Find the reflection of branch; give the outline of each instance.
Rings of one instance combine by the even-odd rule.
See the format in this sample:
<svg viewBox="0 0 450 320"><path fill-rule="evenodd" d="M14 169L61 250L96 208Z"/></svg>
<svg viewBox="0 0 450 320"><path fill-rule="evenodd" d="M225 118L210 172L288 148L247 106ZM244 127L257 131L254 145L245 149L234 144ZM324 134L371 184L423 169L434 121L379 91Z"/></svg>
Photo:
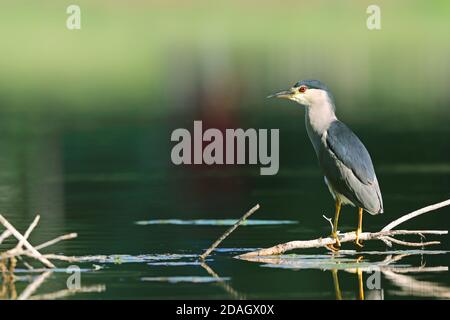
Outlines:
<svg viewBox="0 0 450 320"><path fill-rule="evenodd" d="M411 295L423 297L430 297L446 299L450 299L450 289L439 284L427 281L423 281L417 280L413 277L397 273L392 271L384 270L383 274L396 285L402 289L401 291L396 291L390 292L399 295Z"/></svg>
<svg viewBox="0 0 450 320"><path fill-rule="evenodd" d="M364 241L371 240L380 240L388 243L391 241L401 245L414 247L419 246L427 246L441 243L439 241L423 242L419 244L418 243L401 241L391 237L398 235L418 235L422 236L425 234L443 235L449 232L445 230L390 230L393 228L406 221L428 212L450 205L450 199L443 202L425 207L403 216L390 223L381 230L382 231L372 233L366 232L360 234L359 239ZM268 248L250 252L237 256L237 258L245 258L257 256L263 256L278 255L288 251L296 249L315 248L325 247L333 244L337 241L331 237L321 238L312 240L296 241L291 241ZM356 239L356 232L347 232L338 236L341 243L355 241Z"/></svg>
<svg viewBox="0 0 450 320"><path fill-rule="evenodd" d="M15 266L16 261L13 259L0 259L0 267L2 280L1 283L0 295L0 299L8 299L8 292L10 299L16 299L17 293L15 286L15 277L13 273ZM9 266L7 265L9 260Z"/></svg>
<svg viewBox="0 0 450 320"><path fill-rule="evenodd" d="M446 251L425 251L415 250L413 251L405 251L401 254L394 254L402 251L358 253L359 258L349 259L349 257L352 253L347 251L344 255L339 255L327 256L324 258L313 258L309 255L290 255L268 256L259 256L243 257L242 259L248 261L261 263L278 267L284 267L295 270L307 269L326 270L330 270L333 276L333 283L336 296L336 299L342 299L343 295L339 286L338 271L342 270L348 273L358 275L359 299L372 298L376 291L370 290L367 292L367 296L364 297L362 273L365 272L370 273L379 272L396 285L400 287L401 291L390 292L399 295L409 295L414 296L443 298L450 299L450 288L441 285L426 281L420 281L407 274L420 274L442 272L448 272L449 268L446 266L427 266L423 263L419 266L413 266L400 262L402 259L416 255L423 255L446 254ZM360 254L366 254L374 256L380 256L387 253L385 258L380 261L372 262L362 260ZM374 298L383 298L383 293L381 290L381 297Z"/></svg>
<svg viewBox="0 0 450 320"><path fill-rule="evenodd" d="M18 277L14 275L14 258L0 261L0 270L2 274L0 293L0 299L23 300L42 300L57 299L64 298L79 293L102 292L107 288L103 285L96 285L71 289L65 289L50 293L38 295L33 295L50 276L55 271L47 269L35 269L28 271L32 273L39 272L40 274L34 278L31 277L32 281L22 292L17 298L15 283L16 280L24 279L28 280L29 276L25 277ZM7 268L7 261L10 261L10 266ZM8 295L8 291L12 292Z"/></svg>
<svg viewBox="0 0 450 320"><path fill-rule="evenodd" d="M14 236L18 241L15 247L4 252L0 252L0 269L2 276L2 286L0 292L0 297L7 297L8 285L11 290L10 299L16 299L16 293L14 283L15 278L14 274L14 270L16 263L16 258L22 261L22 257L31 257L38 260L48 268L56 268L50 260L77 261L82 261L82 258L72 257L68 257L61 255L47 254L43 255L38 250L48 247L64 240L68 240L77 237L77 233L72 233L60 236L36 246L32 246L27 239L38 224L40 219L39 215L36 216L23 235L4 217L0 214L0 223L7 229L0 234L0 244L9 237ZM21 262L32 272L43 272L33 280L17 298L18 300L37 299L53 299L62 298L74 294L84 292L100 292L105 290L104 286L83 287L76 289L67 289L47 294L32 296L36 291L54 271L47 269L35 269L25 261ZM6 265L8 260L10 263L9 271Z"/></svg>
<svg viewBox="0 0 450 320"><path fill-rule="evenodd" d="M364 272L372 272L376 271L385 272L394 272L397 274L415 273L436 272L448 272L448 267L444 266L428 267L410 267L392 266L378 265L374 264L369 266L356 268ZM350 268L345 270L346 272L351 273L356 273L356 269Z"/></svg>
<svg viewBox="0 0 450 320"><path fill-rule="evenodd" d="M230 286L229 284L222 280L222 278L209 266L204 262L203 261L200 265L213 277L219 281L215 282L218 284L228 293L235 299L242 300L246 298L240 293Z"/></svg>
<svg viewBox="0 0 450 320"><path fill-rule="evenodd" d="M30 300L53 300L58 299L65 298L69 296L74 295L78 293L97 293L105 291L106 287L103 285L93 285L95 286L83 287L82 287L78 289L66 289L58 291L51 293L36 295L29 297Z"/></svg>
<svg viewBox="0 0 450 320"><path fill-rule="evenodd" d="M444 266L438 266L434 267L414 267L394 268L384 268L380 271L384 272L387 271L391 272L395 272L397 274L408 273L412 273L433 272L448 272L448 267Z"/></svg>
<svg viewBox="0 0 450 320"><path fill-rule="evenodd" d="M376 270L381 272L388 271L399 273L442 272L448 271L448 267L444 266L428 267L422 266L418 267L400 266L392 265L407 256L413 255L413 253L409 254L402 254L394 256L390 255L383 260L378 262L361 262L361 257L350 261L347 259L342 261L333 257L324 259L319 261L313 259L311 263L307 258L303 259L297 255L293 258L286 256L258 256L244 257L241 259L248 261L280 266L295 269L306 269L333 270L342 269L350 273L356 273L357 269L363 272L372 272Z"/></svg>
<svg viewBox="0 0 450 320"><path fill-rule="evenodd" d="M31 283L27 286L25 290L21 293L17 299L20 300L25 300L29 298L42 284L52 273L52 271L46 271L40 275Z"/></svg>

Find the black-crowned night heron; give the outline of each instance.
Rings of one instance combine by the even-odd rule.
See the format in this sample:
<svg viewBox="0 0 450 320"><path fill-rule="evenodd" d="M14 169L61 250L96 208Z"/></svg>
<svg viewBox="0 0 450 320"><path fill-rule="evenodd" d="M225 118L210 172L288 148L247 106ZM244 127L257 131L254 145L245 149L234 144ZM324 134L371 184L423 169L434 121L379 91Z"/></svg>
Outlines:
<svg viewBox="0 0 450 320"><path fill-rule="evenodd" d="M356 232L356 245L362 247L358 237L362 231L362 220L363 210L373 215L383 213L383 202L379 186L370 155L361 141L345 124L338 120L335 114L335 105L330 91L324 84L317 80L304 80L297 83L290 89L273 94L269 97L282 98L294 101L306 107L305 120L307 132L314 148L323 174L325 182L336 203L335 217L333 225L332 236L335 240L334 245L329 247L333 250L338 250L340 246L337 228L341 205L349 204L358 207L358 226Z"/></svg>

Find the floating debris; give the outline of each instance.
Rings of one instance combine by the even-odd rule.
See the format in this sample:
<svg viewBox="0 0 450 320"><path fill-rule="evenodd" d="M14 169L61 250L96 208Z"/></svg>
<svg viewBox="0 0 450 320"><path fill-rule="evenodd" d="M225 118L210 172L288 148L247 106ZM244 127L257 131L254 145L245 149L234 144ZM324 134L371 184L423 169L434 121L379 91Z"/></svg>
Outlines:
<svg viewBox="0 0 450 320"><path fill-rule="evenodd" d="M140 225L159 225L163 224L172 225L197 225L220 226L230 226L235 224L239 219L196 219L192 220L172 219L157 219L155 220L148 220L136 221L135 224ZM290 220L247 220L241 224L244 226L267 225L274 225L297 224L299 221Z"/></svg>
<svg viewBox="0 0 450 320"><path fill-rule="evenodd" d="M166 282L171 283L178 283L182 282L193 283L204 283L221 282L230 280L230 278L226 277L218 277L198 276L175 276L171 277L144 277L140 279L143 281Z"/></svg>
<svg viewBox="0 0 450 320"><path fill-rule="evenodd" d="M189 261L185 262L155 262L147 263L148 265L155 266L185 266L196 265L200 265L201 263L197 261Z"/></svg>
<svg viewBox="0 0 450 320"><path fill-rule="evenodd" d="M94 255L90 256L76 257L79 262L107 263L117 264L130 263L142 263L158 261L176 260L183 259L193 259L199 257L194 254L165 254L143 255L135 255L117 254L115 255Z"/></svg>

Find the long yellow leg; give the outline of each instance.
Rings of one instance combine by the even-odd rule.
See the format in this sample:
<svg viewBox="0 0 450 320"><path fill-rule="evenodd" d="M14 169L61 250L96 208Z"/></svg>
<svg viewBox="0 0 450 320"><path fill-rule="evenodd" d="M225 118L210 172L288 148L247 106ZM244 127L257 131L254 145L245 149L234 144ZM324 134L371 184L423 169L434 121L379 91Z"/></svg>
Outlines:
<svg viewBox="0 0 450 320"><path fill-rule="evenodd" d="M334 220L333 225L332 235L331 236L335 239L335 243L334 244L329 246L329 248L333 251L338 251L341 244L338 237L337 231L338 227L338 223L341 207L341 201L338 199L336 199L335 216Z"/></svg>
<svg viewBox="0 0 450 320"><path fill-rule="evenodd" d="M363 209L361 208L359 208L358 215L359 215L358 222L358 227L356 231L356 239L355 241L356 245L362 248L363 246L360 241L359 238L359 237L362 232L362 225Z"/></svg>

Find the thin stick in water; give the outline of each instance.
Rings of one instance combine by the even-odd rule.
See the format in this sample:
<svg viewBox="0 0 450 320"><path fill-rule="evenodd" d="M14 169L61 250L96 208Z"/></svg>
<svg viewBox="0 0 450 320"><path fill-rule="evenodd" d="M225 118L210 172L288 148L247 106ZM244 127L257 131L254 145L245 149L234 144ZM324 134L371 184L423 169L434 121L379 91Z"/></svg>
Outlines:
<svg viewBox="0 0 450 320"><path fill-rule="evenodd" d="M221 242L225 239L240 225L251 215L260 208L259 204L257 204L245 214L217 240L198 258L203 261Z"/></svg>
<svg viewBox="0 0 450 320"><path fill-rule="evenodd" d="M37 225L40 219L40 215L37 215L24 234L22 239L19 241L15 248L16 250L20 250L23 247L24 243L29 237L31 233Z"/></svg>
<svg viewBox="0 0 450 320"><path fill-rule="evenodd" d="M0 236L0 244L6 239L10 236L12 235L10 231L9 230L5 230Z"/></svg>
<svg viewBox="0 0 450 320"><path fill-rule="evenodd" d="M35 248L38 250L42 249L57 243L63 240L69 240L77 237L77 233L68 233L70 234L63 235L36 246Z"/></svg>

